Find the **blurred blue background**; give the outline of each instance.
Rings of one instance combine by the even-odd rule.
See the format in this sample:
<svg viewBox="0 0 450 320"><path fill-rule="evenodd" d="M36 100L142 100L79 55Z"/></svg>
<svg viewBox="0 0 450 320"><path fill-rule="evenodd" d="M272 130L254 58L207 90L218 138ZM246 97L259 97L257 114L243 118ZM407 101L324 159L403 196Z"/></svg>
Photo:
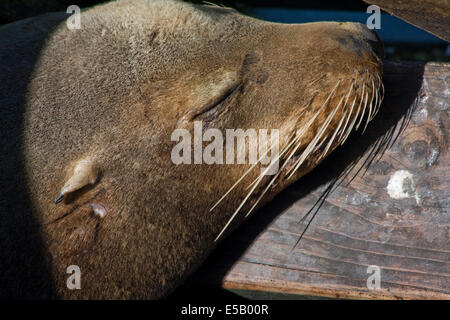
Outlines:
<svg viewBox="0 0 450 320"><path fill-rule="evenodd" d="M268 21L288 23L303 23L319 21L345 21L365 23L370 15L366 11L369 5L361 0L232 0L183 0L188 2L201 3L209 2L221 6L232 7L245 14ZM381 29L377 30L385 45L386 58L393 60L441 61L450 61L450 47L448 43L438 38L395 17L381 11ZM68 5L75 3L83 9L107 0L0 0L0 24L9 23L21 19L53 11L65 11Z"/></svg>
<svg viewBox="0 0 450 320"><path fill-rule="evenodd" d="M256 7L247 9L246 13L254 17L264 20L276 22L291 23L303 23L319 21L358 22L365 24L370 14L363 12L342 11L332 10L308 10L296 9L274 8L260 8ZM381 28L377 32L385 43L440 44L445 45L446 42L437 37L386 13L381 13Z"/></svg>

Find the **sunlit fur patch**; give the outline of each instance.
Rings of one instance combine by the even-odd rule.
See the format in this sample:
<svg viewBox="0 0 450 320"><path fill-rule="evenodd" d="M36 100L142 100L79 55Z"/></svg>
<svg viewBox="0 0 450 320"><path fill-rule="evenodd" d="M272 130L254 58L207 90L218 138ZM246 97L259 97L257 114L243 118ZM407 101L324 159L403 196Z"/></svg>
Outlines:
<svg viewBox="0 0 450 320"><path fill-rule="evenodd" d="M338 146L343 144L347 139L352 131L361 128L365 131L369 122L374 119L380 108L384 95L384 88L380 75L376 71L372 73L365 69L353 78L339 79L330 91L318 93L309 100L308 104L299 110L295 127L285 145L281 147L276 160L280 160L281 166L277 173L266 182L264 171L247 187L247 195L237 208L222 230L216 238L218 240L257 189L261 187L263 180L267 184L245 216L246 217L254 210L269 190L275 186L279 179L292 179L295 173L307 162L311 163L315 166ZM256 167L256 163L247 170L210 210L211 211ZM266 152L270 152L272 145Z"/></svg>

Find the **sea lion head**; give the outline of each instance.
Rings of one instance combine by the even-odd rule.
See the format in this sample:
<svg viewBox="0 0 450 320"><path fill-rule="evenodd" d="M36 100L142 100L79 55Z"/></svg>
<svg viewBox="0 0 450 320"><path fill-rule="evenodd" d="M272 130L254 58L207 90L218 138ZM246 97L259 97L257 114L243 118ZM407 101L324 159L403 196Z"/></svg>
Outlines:
<svg viewBox="0 0 450 320"><path fill-rule="evenodd" d="M203 129L215 128L224 133L228 128L276 129L280 133L276 148L277 155L272 158L279 162L279 171L266 177L267 171L261 170L260 174L253 178L251 186L236 192L241 195L256 196L256 201L248 212L252 211L260 200L266 200L312 169L327 155L346 140L353 129L364 129L378 112L383 96L382 72L383 46L377 33L358 23L324 22L301 24L284 24L261 21L246 17L231 8L209 7L195 7L217 24L226 25L208 45L213 49L203 54L198 64L202 72L192 76L194 68L187 71L194 80L189 83L184 96L194 95L193 100L183 101L178 117L177 128L192 128L195 121L201 121ZM248 168L236 166L227 168L228 176L239 182L247 175L252 176ZM230 191L239 187L233 183L224 195L228 196ZM249 142L247 151L259 147Z"/></svg>
<svg viewBox="0 0 450 320"><path fill-rule="evenodd" d="M278 192L313 168L327 155L346 139L354 128L364 128L377 112L382 99L381 66L382 45L376 34L360 24L328 22L289 25L262 21L242 15L233 9L189 4L176 1L135 1L123 0L94 7L80 13L81 30L69 30L64 23L48 32L31 75L24 100L23 149L27 189L40 226L44 245L51 255L50 264L58 296L69 298L153 298L165 296L199 265L219 240L258 206L269 200ZM210 164L203 161L210 136L196 141L195 130L225 134L230 129L278 131L278 140L262 143L248 138L247 148L231 147L248 159L250 150L266 145L266 155L272 154L269 164L227 161L228 148ZM1 28L0 38L8 39L8 50L26 53L30 44L10 40L25 30L39 30L26 39L42 37L49 25L61 18L55 13ZM67 290L67 267L77 265L82 276L82 290ZM190 142L186 162L173 161L184 133ZM275 160L280 166L273 173L265 174ZM5 69L14 64L4 60ZM30 251L23 256L37 255Z"/></svg>

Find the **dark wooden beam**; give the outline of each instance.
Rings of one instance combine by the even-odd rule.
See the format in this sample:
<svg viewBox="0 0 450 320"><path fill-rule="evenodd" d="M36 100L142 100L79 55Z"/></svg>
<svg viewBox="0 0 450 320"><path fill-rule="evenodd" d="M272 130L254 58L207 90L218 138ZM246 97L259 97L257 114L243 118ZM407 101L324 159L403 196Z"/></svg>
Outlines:
<svg viewBox="0 0 450 320"><path fill-rule="evenodd" d="M366 3L378 5L382 9L389 13L402 19L409 23L429 32L446 41L450 42L450 0L410 0L406 1L402 0L364 0Z"/></svg>

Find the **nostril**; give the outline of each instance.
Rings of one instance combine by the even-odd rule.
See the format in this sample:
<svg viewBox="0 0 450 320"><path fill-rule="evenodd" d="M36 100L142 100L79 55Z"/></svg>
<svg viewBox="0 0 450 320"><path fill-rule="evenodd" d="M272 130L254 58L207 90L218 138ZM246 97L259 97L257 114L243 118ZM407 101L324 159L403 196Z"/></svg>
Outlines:
<svg viewBox="0 0 450 320"><path fill-rule="evenodd" d="M338 23L338 27L343 30L345 30L341 36L335 38L342 46L360 55L364 51L370 49L380 60L384 59L384 47L382 41L376 31L369 29L366 25L359 23Z"/></svg>

